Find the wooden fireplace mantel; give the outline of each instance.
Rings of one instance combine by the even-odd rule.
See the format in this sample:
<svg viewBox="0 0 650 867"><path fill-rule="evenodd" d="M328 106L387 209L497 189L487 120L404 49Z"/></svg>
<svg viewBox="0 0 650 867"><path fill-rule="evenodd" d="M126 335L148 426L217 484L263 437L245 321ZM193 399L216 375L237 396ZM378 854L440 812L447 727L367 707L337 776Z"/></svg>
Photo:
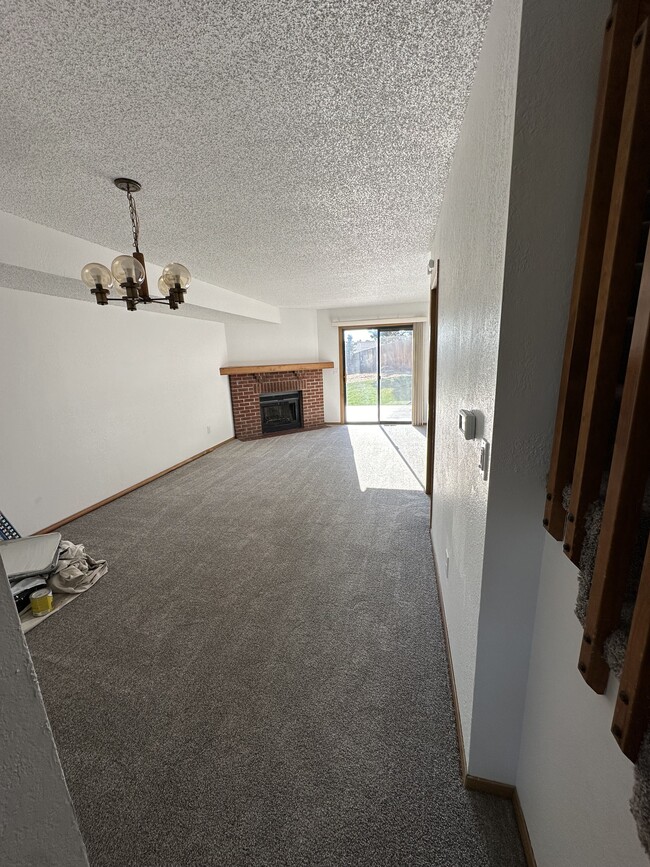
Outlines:
<svg viewBox="0 0 650 867"><path fill-rule="evenodd" d="M244 365L220 368L220 375L241 375L267 373L273 373L289 371L319 370L334 368L334 361L320 361L318 362L307 362L260 365Z"/></svg>

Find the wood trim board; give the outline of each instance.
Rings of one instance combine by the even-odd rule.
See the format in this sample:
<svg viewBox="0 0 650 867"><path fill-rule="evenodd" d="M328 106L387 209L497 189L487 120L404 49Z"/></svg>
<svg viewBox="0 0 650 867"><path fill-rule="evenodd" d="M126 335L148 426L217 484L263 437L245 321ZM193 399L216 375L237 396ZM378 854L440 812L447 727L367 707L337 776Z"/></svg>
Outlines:
<svg viewBox="0 0 650 867"><path fill-rule="evenodd" d="M339 326L338 331L339 370L339 397L340 419L340 424L345 424L345 384L344 361L344 355L343 338L344 326Z"/></svg>
<svg viewBox="0 0 650 867"><path fill-rule="evenodd" d="M250 365L228 366L220 368L220 375L243 375L263 373L274 373L288 371L315 370L331 369L335 366L333 361L326 361L322 362L310 362L290 363L259 365Z"/></svg>
<svg viewBox="0 0 650 867"><path fill-rule="evenodd" d="M218 448L234 441L236 437L231 437L168 468L157 473L88 507L49 526L41 530L37 531L34 535L40 535L48 533L58 529L63 526L98 509L103 506L125 495L158 479L167 474L211 453Z"/></svg>
<svg viewBox="0 0 650 867"><path fill-rule="evenodd" d="M588 647L582 644L581 661L586 666L583 675L592 688L606 687L608 671L602 655L606 638L617 625L624 600L635 535L641 516L642 502L650 465L647 444L647 408L650 401L650 241L646 250L616 439L601 533L587 615L585 639L588 635L587 627L595 627ZM648 698L650 690L650 545L647 545L619 686L611 730L624 754L633 762L637 762L642 741L650 721Z"/></svg>
<svg viewBox="0 0 650 867"><path fill-rule="evenodd" d="M526 861L528 867L537 867L537 864L524 813L516 786L513 791L512 799L515 816L517 823Z"/></svg>
<svg viewBox="0 0 650 867"><path fill-rule="evenodd" d="M489 779L475 776L465 773L464 782L465 789L479 791L505 799L512 800L514 796L515 788L513 785L503 783Z"/></svg>
<svg viewBox="0 0 650 867"><path fill-rule="evenodd" d="M518 792L515 786L504 784L488 779L466 775L464 782L465 786L468 790L477 791L510 800L512 804L527 867L537 867L537 864L525 817Z"/></svg>
<svg viewBox="0 0 650 867"><path fill-rule="evenodd" d="M437 557L432 543L432 548L435 578L438 598L439 608L443 629L444 638L451 692L452 702L454 712L457 741L459 753L461 778L465 781L467 774L467 770L464 744L458 698L454 673L451 656L449 636L440 581L440 573L438 567Z"/></svg>
<svg viewBox="0 0 650 867"><path fill-rule="evenodd" d="M642 742L648 727L650 712L648 705L648 695L650 691L650 544L645 556L640 584L636 600L613 717L611 730L624 754L633 762L637 762Z"/></svg>
<svg viewBox="0 0 650 867"><path fill-rule="evenodd" d="M438 259L435 264L430 283L429 328L429 370L428 389L427 442L425 493L432 497L433 489L435 446L436 404L437 395L436 388L437 366L438 318L438 300L440 260ZM430 521L432 514L432 500L431 498L430 511Z"/></svg>
<svg viewBox="0 0 650 867"><path fill-rule="evenodd" d="M511 801L527 867L537 867L537 864L525 817L517 789L513 786L488 779L466 775L464 781L465 788L472 791L478 791Z"/></svg>

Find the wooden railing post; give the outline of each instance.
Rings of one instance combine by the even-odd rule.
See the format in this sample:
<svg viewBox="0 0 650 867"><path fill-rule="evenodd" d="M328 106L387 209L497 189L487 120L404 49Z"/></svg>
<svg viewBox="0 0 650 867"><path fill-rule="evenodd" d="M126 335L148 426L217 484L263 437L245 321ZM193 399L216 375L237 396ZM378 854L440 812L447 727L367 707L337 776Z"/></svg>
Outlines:
<svg viewBox="0 0 650 867"><path fill-rule="evenodd" d="M563 507L563 489L572 480L600 277L604 247L633 35L638 26L639 0L618 0L606 25L601 65L574 277L550 466L548 475L544 524L557 540L563 539L566 512Z"/></svg>
<svg viewBox="0 0 650 867"><path fill-rule="evenodd" d="M650 405L650 246L647 246L621 405L620 413L594 570L578 667L587 683L599 694L605 691L609 672L603 653L605 640L618 627L640 521L643 499L650 468L650 450L648 446L648 409Z"/></svg>
<svg viewBox="0 0 650 867"><path fill-rule="evenodd" d="M578 565L585 531L585 516L588 508L599 496L603 474L607 466L612 422L616 417L616 390L625 341L625 330L636 284L636 262L650 166L650 57L646 20L634 37L612 193L611 203L581 420L564 545L565 552Z"/></svg>
<svg viewBox="0 0 650 867"><path fill-rule="evenodd" d="M641 580L635 606L612 724L612 731L622 750L633 762L637 761L640 748L650 720L650 544L646 552Z"/></svg>

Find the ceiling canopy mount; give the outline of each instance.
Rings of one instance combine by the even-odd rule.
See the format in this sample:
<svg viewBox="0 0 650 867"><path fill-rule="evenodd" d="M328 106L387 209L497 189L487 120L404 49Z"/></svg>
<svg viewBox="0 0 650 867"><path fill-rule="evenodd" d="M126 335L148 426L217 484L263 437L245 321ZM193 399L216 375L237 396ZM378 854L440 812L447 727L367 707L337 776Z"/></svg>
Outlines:
<svg viewBox="0 0 650 867"><path fill-rule="evenodd" d="M131 193L139 192L142 187L139 182L128 178L119 177L114 179L113 184L120 190L124 192Z"/></svg>

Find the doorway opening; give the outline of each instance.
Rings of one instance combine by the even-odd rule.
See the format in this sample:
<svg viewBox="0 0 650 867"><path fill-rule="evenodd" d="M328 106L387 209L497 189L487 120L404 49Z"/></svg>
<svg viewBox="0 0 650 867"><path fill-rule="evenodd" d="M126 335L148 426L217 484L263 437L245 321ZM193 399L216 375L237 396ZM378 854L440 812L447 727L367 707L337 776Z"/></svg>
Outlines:
<svg viewBox="0 0 650 867"><path fill-rule="evenodd" d="M413 348L413 325L371 327L363 326L341 328L342 390L343 415L345 424L410 424L412 420Z"/></svg>

